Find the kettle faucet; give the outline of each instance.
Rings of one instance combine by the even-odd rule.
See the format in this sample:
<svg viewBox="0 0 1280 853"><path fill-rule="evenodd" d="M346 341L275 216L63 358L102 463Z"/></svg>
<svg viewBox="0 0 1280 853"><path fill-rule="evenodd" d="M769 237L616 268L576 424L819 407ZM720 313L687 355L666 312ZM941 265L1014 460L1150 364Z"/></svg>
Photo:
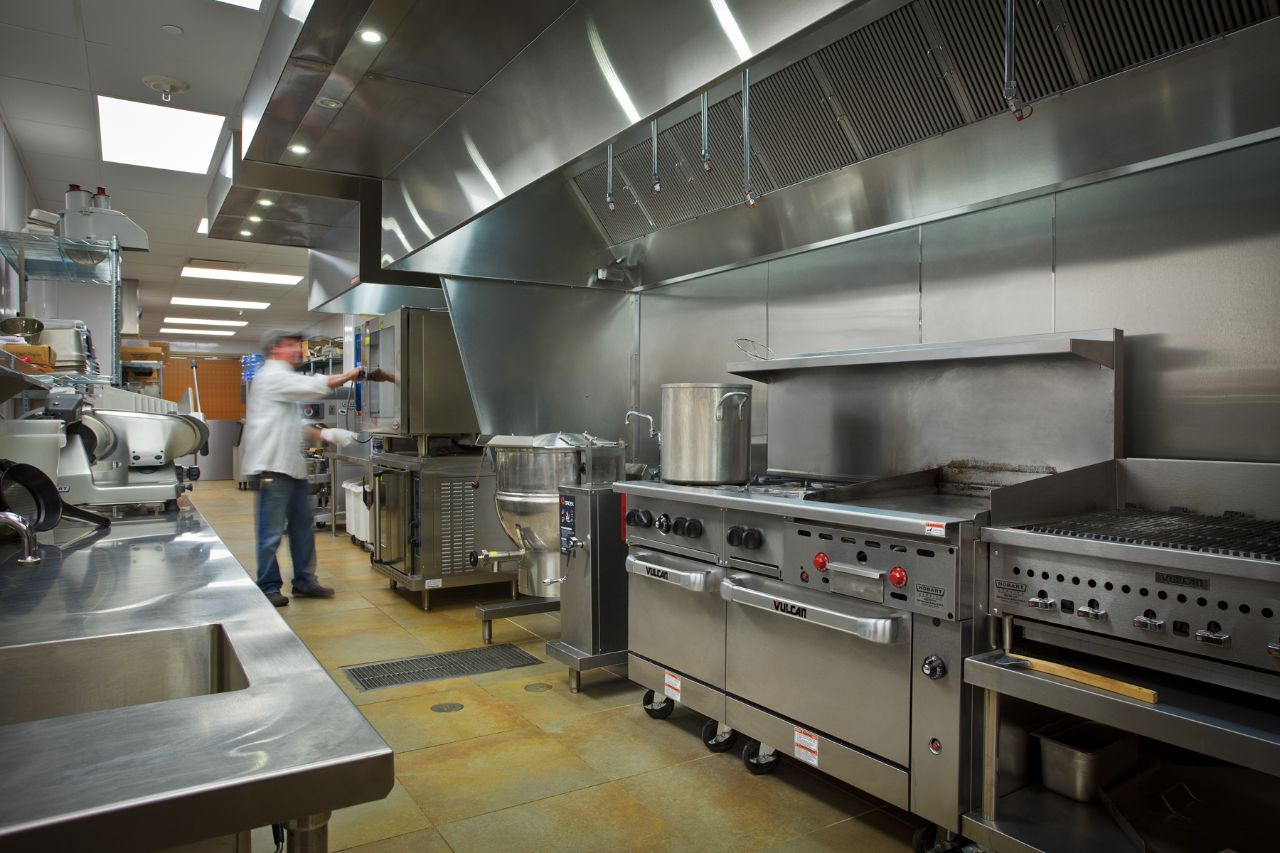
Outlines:
<svg viewBox="0 0 1280 853"><path fill-rule="evenodd" d="M39 545L36 536L36 532L24 518L12 512L0 512L0 525L9 527L18 533L22 542L23 553L17 562L21 565L28 566L38 564L42 561L38 551Z"/></svg>
<svg viewBox="0 0 1280 853"><path fill-rule="evenodd" d="M625 424L630 424L633 417L647 419L649 422L649 435L660 443L662 440L661 433L656 429L654 419L651 415L634 410L629 410L626 414L624 421Z"/></svg>

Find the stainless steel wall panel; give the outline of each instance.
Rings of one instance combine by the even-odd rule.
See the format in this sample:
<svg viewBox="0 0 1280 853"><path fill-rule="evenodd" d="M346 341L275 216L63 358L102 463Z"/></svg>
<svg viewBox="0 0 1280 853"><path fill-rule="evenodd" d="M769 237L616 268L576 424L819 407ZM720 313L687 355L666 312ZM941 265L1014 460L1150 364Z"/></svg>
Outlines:
<svg viewBox="0 0 1280 853"><path fill-rule="evenodd" d="M629 294L554 286L526 285L446 277L444 287L480 425L483 433L534 434L556 430L585 431L608 439L622 434L624 414L630 406L631 365L635 346L635 297Z"/></svg>
<svg viewBox="0 0 1280 853"><path fill-rule="evenodd" d="M920 342L919 259L919 230L912 228L790 257L768 263L768 345L775 356L844 349Z"/></svg>
<svg viewBox="0 0 1280 853"><path fill-rule="evenodd" d="M640 319L639 409L660 418L660 385L677 382L742 382L725 371L728 363L743 357L733 342L742 336L764 342L768 333L765 303L767 292L767 267L760 265L706 277L683 286L641 294ZM752 434L763 435L767 421L767 396L764 384L754 384L752 403ZM658 460L658 447L634 425L627 436L639 459L655 464Z"/></svg>
<svg viewBox="0 0 1280 853"><path fill-rule="evenodd" d="M1276 272L1280 267L1280 143L1272 142L1058 194L1056 327L1060 330L1114 325L1126 331L1128 376L1127 445L1129 455L1280 462L1280 293Z"/></svg>
<svg viewBox="0 0 1280 853"><path fill-rule="evenodd" d="M922 227L921 316L922 341L927 343L1051 332L1053 328L1053 197L1043 197L928 224Z"/></svg>

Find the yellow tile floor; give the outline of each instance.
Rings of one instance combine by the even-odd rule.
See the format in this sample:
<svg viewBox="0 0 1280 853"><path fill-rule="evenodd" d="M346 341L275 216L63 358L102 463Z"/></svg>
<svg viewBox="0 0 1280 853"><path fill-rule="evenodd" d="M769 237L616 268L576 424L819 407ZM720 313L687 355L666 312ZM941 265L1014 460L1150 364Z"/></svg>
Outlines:
<svg viewBox="0 0 1280 853"><path fill-rule="evenodd" d="M330 823L330 849L378 853L501 851L789 851L851 851L879 853L909 851L913 817L789 761L768 777L748 774L735 753L710 754L700 742L701 717L680 707L665 721L650 720L639 707L641 688L604 669L584 674L582 692L569 694L566 670L546 657L545 642L558 636L558 618L541 615L494 622L494 642L511 642L545 662L539 665L496 673L358 693L340 668L349 665L482 645L473 604L504 597L505 586L462 588L432 595L432 611L422 612L415 595L393 590L343 532L315 531L320 579L338 591L333 600L295 599L278 611L396 753L396 785L386 799L335 812ZM199 483L190 497L251 576L255 573L252 494L224 481ZM254 851L272 851L269 828L254 832ZM462 711L436 714L431 708L442 703L461 703ZM278 554L287 580L291 575L286 544Z"/></svg>

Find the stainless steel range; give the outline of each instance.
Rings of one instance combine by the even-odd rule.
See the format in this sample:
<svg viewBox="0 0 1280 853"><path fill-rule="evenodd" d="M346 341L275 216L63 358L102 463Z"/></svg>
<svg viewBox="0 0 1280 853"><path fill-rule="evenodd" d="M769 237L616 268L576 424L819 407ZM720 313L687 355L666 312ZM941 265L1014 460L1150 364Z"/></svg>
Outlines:
<svg viewBox="0 0 1280 853"><path fill-rule="evenodd" d="M630 678L648 688L644 705L652 717L666 716L678 701L709 717L703 740L713 751L731 749L744 734L743 763L756 774L771 771L783 753L957 832L976 795L980 723L974 691L961 678L965 659L990 647L977 592L985 591L986 547L978 536L983 525L1028 521L1059 473L1113 457L1118 447L1119 332L1101 332L846 352L733 367L734 372L769 380L770 471L809 475L738 486L694 487L652 482L616 483L627 500ZM850 436L825 463L813 456L812 432L830 434L841 419ZM866 422L892 426L873 436L859 422L862 403ZM1055 425L1042 434L1027 428L1042 419ZM1043 393L1045 381L1061 388L1060 399ZM937 416L927 424L910 419L922 411ZM1042 449L1066 432L1074 438ZM968 421L976 432L956 431Z"/></svg>

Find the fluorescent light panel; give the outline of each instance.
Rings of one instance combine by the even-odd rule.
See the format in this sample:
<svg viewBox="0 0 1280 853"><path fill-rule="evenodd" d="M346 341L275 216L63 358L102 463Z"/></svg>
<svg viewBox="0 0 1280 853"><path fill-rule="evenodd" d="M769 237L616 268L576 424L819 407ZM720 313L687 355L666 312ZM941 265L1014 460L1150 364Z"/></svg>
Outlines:
<svg viewBox="0 0 1280 853"><path fill-rule="evenodd" d="M208 218L206 217L201 219L196 229L198 234L208 235L209 225Z"/></svg>
<svg viewBox="0 0 1280 853"><path fill-rule="evenodd" d="M207 307L260 310L268 308L271 303L265 302L228 300L173 296L170 304Z"/></svg>
<svg viewBox="0 0 1280 853"><path fill-rule="evenodd" d="M203 329L187 329L179 328L163 327L158 331L162 334L194 335L213 336L232 336L236 334L234 331L225 330Z"/></svg>
<svg viewBox="0 0 1280 853"><path fill-rule="evenodd" d="M194 318L164 317L164 323L210 326L239 327L243 327L248 325L248 321L234 320L225 320Z"/></svg>
<svg viewBox="0 0 1280 853"><path fill-rule="evenodd" d="M200 267L184 266L181 272L181 277L268 284L295 285L302 280L303 276L218 269Z"/></svg>
<svg viewBox="0 0 1280 853"><path fill-rule="evenodd" d="M202 174L207 172L225 120L223 116L113 98L99 95L97 99L103 160L107 161L160 169Z"/></svg>
<svg viewBox="0 0 1280 853"><path fill-rule="evenodd" d="M253 10L256 11L260 9L262 0L216 0L216 2L221 2L225 4Z"/></svg>

